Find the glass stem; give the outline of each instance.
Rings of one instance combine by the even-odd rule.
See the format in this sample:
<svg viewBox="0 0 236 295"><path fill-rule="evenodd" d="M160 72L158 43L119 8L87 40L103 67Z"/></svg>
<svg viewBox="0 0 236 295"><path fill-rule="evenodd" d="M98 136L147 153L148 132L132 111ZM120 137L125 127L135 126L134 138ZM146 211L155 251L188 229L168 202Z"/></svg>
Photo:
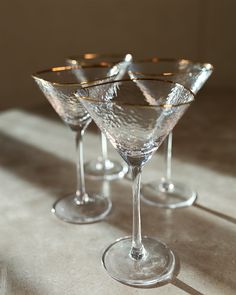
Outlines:
<svg viewBox="0 0 236 295"><path fill-rule="evenodd" d="M135 260L139 260L144 256L145 252L145 251L144 247L142 243L141 228L141 224L140 203L140 187L141 177L142 167L140 166L135 166L131 167L133 179L133 225L132 240L132 244L130 254L131 258Z"/></svg>
<svg viewBox="0 0 236 295"><path fill-rule="evenodd" d="M83 142L84 128L80 128L76 133L75 139L76 145L76 151L77 157L76 161L77 181L76 199L76 203L81 204L85 202L86 200L85 183L84 174L84 170L83 151Z"/></svg>
<svg viewBox="0 0 236 295"><path fill-rule="evenodd" d="M172 161L172 142L173 134L174 133L170 132L166 140L166 173L165 182L170 183L171 183L172 171L172 165L171 167Z"/></svg>
<svg viewBox="0 0 236 295"><path fill-rule="evenodd" d="M102 160L104 164L105 166L106 164L106 162L108 158L108 154L107 141L106 137L101 131L101 137L102 153Z"/></svg>

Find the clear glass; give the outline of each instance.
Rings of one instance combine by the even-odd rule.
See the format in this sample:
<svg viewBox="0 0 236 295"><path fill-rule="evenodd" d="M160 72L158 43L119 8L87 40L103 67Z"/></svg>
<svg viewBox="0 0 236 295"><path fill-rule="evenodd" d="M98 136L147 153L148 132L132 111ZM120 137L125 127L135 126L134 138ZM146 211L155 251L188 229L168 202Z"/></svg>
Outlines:
<svg viewBox="0 0 236 295"><path fill-rule="evenodd" d="M169 280L173 277L175 268L175 257L172 251L162 242L153 238L142 236L141 229L140 200L140 186L142 169L145 163L151 158L153 154L187 109L189 105L193 100L193 94L181 85L171 82L155 79L128 79L89 86L84 88L85 92L84 96L78 96L78 98L90 114L98 126L129 166L132 172L133 178L133 228L132 237L125 237L118 240L111 244L105 251L102 258L103 265L111 277L125 284L135 286L149 286Z"/></svg>
<svg viewBox="0 0 236 295"><path fill-rule="evenodd" d="M210 76L213 70L212 64L206 63L198 63L183 59L176 60L174 59L162 59L155 57L147 60L134 61L130 64L128 70L130 76L134 78L149 77L160 77L170 81L176 82L181 84L192 91L195 95L199 91ZM171 165L172 159L172 143L173 133L170 132L165 143L166 154L165 159L165 175L160 180L149 183L141 187L142 200L149 204L164 208L170 208L172 209L190 206L197 200L197 192L194 190L188 187L187 183L181 183L175 180L172 176L172 169Z"/></svg>
<svg viewBox="0 0 236 295"><path fill-rule="evenodd" d="M128 171L128 167L124 162L120 162L115 160L108 157L108 147L107 140L103 133L101 133L101 154L98 158L85 163L85 170L86 176L96 179L114 180L119 178L123 178ZM74 66L72 65L78 65L82 67L90 65L96 63L107 63L111 65L119 64L124 71L132 58L130 54L106 54L88 53L83 54L67 58L66 60L68 65ZM120 71L119 75L122 79L122 72Z"/></svg>
<svg viewBox="0 0 236 295"><path fill-rule="evenodd" d="M98 83L100 78L104 81L110 81L116 77L119 72L118 68L100 64L81 68L79 67L57 67L34 74L33 77L41 90L60 117L71 129L75 133L75 137L77 157L76 165L77 177L77 188L76 192L57 201L53 206L52 212L63 221L71 223L82 224L97 222L105 218L111 210L112 204L108 196L101 196L98 194L90 191L85 188L83 156L83 139L84 131L92 120L89 114L75 96L75 92L80 93L82 90L81 85L90 79Z"/></svg>

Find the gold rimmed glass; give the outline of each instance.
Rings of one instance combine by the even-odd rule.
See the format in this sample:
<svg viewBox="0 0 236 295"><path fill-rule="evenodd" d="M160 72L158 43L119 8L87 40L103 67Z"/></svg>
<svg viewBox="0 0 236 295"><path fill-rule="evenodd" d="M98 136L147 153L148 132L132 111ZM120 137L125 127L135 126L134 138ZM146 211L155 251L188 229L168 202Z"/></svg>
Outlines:
<svg viewBox="0 0 236 295"><path fill-rule="evenodd" d="M98 158L85 163L85 170L86 176L96 179L114 180L119 178L123 178L128 171L127 165L126 165L121 161L117 161L108 157L108 149L106 137L101 132L101 154ZM92 53L87 53L79 55L66 58L66 63L72 66L77 65L82 67L90 65L94 63L108 63L111 65L119 65L120 70L119 74L119 78L122 78L128 65L132 58L131 54L110 54L102 53L104 54Z"/></svg>
<svg viewBox="0 0 236 295"><path fill-rule="evenodd" d="M169 59L154 57L149 59L138 61L133 61L129 66L128 70L129 74L132 78L157 77L179 83L189 89L195 94L201 89L214 70L212 65L208 63L201 63L183 59ZM164 208L178 208L190 206L196 201L197 196L197 192L189 187L188 187L187 183L182 183L175 180L172 175L172 168L171 164L172 160L172 142L173 134L171 131L165 142L166 151L165 154L165 175L159 180L143 185L141 190L142 194L142 199L149 204Z"/></svg>
<svg viewBox="0 0 236 295"><path fill-rule="evenodd" d="M111 277L125 284L135 286L148 286L167 281L173 277L176 265L174 253L162 242L152 237L142 236L141 231L140 198L140 191L141 173L144 165L149 160L165 138L185 112L190 104L194 99L194 95L182 85L169 81L154 78L126 79L93 85L84 85L84 94L78 93L78 98L87 110L98 126L128 165L132 172L133 178L133 228L132 237L126 237L119 239L110 245L105 251L102 258L103 265Z"/></svg>
<svg viewBox="0 0 236 295"><path fill-rule="evenodd" d="M59 218L66 222L82 224L96 222L105 218L111 210L112 205L109 197L104 197L85 188L83 154L83 136L86 129L92 119L87 111L75 96L75 92L80 93L82 83L90 81L95 81L92 83L101 83L101 81L111 81L116 77L119 72L118 67L109 65L103 64L92 65L82 68L78 66L74 67L68 66L56 67L33 74L34 79L49 102L64 122L74 132L76 145L77 157L76 165L77 169L77 188L76 192L57 201L53 206L52 212Z"/></svg>

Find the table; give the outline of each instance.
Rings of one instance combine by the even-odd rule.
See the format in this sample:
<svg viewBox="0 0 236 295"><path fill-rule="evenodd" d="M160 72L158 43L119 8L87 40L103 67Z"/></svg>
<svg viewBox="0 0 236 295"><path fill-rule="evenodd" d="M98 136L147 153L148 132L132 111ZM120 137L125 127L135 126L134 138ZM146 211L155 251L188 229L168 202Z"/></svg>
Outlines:
<svg viewBox="0 0 236 295"><path fill-rule="evenodd" d="M174 210L164 210L142 204L142 226L143 234L157 237L167 243L178 255L180 263L179 273L174 282L156 288L142 289L134 288L123 285L110 278L100 264L103 249L116 239L131 233L131 182L127 180L102 183L86 180L87 187L95 191L105 190L112 198L113 210L107 219L102 222L88 225L75 225L63 223L49 212L54 201L72 191L75 186L73 134L57 119L52 111L41 112L40 108L30 110L14 109L0 113L0 254L1 294L9 295L44 295L125 294L175 294L190 294L194 295L205 294L236 294L236 165L235 98L231 95L225 96L223 105L221 94L214 95L203 95L191 108L175 131L173 168L176 178L197 189L199 196L196 204L192 207ZM144 169L143 182L151 181L160 176L163 159L163 154L160 150ZM91 159L99 154L99 137L91 130L85 135L85 159ZM116 152L109 146L110 155L114 158L120 159Z"/></svg>

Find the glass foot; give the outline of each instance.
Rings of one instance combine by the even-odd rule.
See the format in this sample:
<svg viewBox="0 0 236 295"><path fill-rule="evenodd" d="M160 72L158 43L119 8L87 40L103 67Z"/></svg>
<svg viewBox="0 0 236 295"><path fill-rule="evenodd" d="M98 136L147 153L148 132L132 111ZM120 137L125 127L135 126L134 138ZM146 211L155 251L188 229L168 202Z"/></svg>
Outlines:
<svg viewBox="0 0 236 295"><path fill-rule="evenodd" d="M108 215L111 210L112 206L111 199L94 194L90 194L86 203L82 204L77 204L75 201L75 195L71 195L68 197L63 198L59 200L53 205L52 212L60 219L64 221L69 223L80 224L85 224L97 222L102 220Z"/></svg>
<svg viewBox="0 0 236 295"><path fill-rule="evenodd" d="M170 183L162 181L157 182L153 182L142 186L141 191L141 198L145 203L163 208L171 208L171 209L191 206L197 199L197 193L186 186L180 183L174 181Z"/></svg>
<svg viewBox="0 0 236 295"><path fill-rule="evenodd" d="M146 237L143 237L143 243L146 253L142 259L136 261L130 257L131 242L131 237L125 237L116 241L107 248L104 253L102 259L103 264L109 275L118 281L127 285L144 287L154 285L161 282L169 281L173 276L175 269L175 257L172 251L164 244L158 240Z"/></svg>
<svg viewBox="0 0 236 295"><path fill-rule="evenodd" d="M87 176L94 179L101 180L113 180L123 178L126 173L127 173L128 169L126 165L116 161L106 160L105 163L100 159L96 159L98 160L91 161L85 164L84 168L86 176Z"/></svg>

